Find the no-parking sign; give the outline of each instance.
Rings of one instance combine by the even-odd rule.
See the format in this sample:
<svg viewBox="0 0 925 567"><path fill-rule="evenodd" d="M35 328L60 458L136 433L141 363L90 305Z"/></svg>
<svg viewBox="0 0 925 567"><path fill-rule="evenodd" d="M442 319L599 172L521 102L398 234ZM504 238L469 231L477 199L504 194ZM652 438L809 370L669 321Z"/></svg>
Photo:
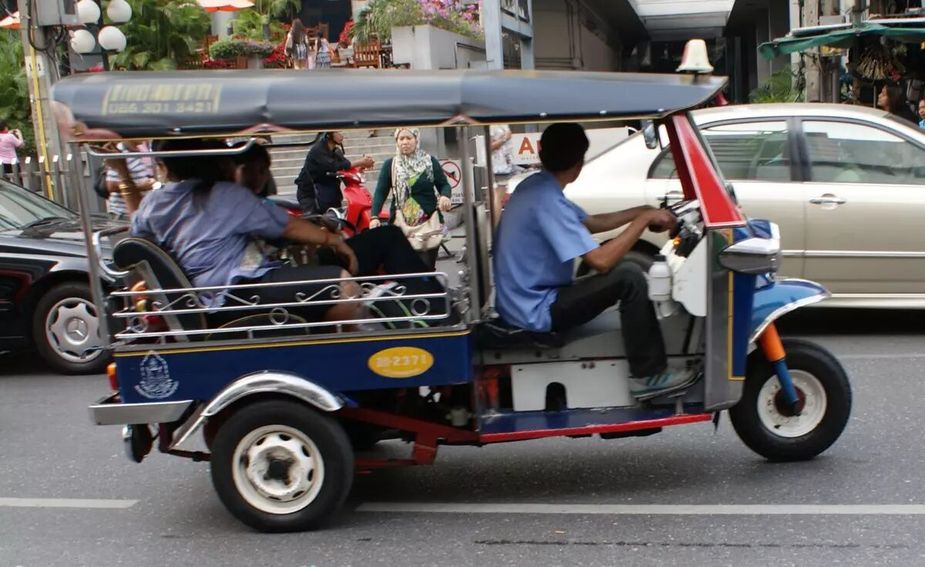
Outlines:
<svg viewBox="0 0 925 567"><path fill-rule="evenodd" d="M463 204L463 199L462 180L461 161L448 159L442 159L440 163L443 171L446 176L452 191L451 197L451 201L454 205Z"/></svg>

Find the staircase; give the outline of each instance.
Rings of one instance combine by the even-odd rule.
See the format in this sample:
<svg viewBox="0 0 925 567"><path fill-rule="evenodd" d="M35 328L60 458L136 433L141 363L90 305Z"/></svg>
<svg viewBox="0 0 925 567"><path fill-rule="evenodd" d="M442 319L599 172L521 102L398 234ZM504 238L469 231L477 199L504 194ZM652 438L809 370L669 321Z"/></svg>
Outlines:
<svg viewBox="0 0 925 567"><path fill-rule="evenodd" d="M315 134L278 134L272 136L273 144L305 144L300 147L270 149L273 161L271 169L277 184L279 194L285 196L294 196L296 192L295 180L301 170L310 147L309 143L315 139ZM346 152L346 157L352 161L366 154L375 160L374 168L365 171L366 186L369 191L374 191L378 179L379 171L384 160L394 156L395 152L395 144L390 130L378 130L376 137L369 137L366 130L345 131L344 145Z"/></svg>

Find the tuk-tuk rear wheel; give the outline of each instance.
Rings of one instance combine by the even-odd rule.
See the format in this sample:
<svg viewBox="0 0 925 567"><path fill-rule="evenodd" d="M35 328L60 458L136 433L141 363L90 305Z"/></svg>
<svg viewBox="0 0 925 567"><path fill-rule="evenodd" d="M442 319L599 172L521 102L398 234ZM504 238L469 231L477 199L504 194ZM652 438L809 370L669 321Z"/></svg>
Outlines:
<svg viewBox="0 0 925 567"><path fill-rule="evenodd" d="M846 426L850 414L852 395L847 375L838 360L826 350L810 342L786 338L783 342L788 366L800 399L800 416L794 416L780 398L778 379L773 367L758 349L749 356L746 379L742 397L737 405L729 410L730 419L737 434L750 449L772 461L794 461L811 459L824 451L836 441Z"/></svg>
<svg viewBox="0 0 925 567"><path fill-rule="evenodd" d="M211 470L213 484L219 497L228 510L243 523L263 532L305 531L316 528L329 521L344 502L351 488L353 476L353 455L348 438L337 421L297 402L282 400L267 400L245 406L227 418L216 434L212 449Z"/></svg>

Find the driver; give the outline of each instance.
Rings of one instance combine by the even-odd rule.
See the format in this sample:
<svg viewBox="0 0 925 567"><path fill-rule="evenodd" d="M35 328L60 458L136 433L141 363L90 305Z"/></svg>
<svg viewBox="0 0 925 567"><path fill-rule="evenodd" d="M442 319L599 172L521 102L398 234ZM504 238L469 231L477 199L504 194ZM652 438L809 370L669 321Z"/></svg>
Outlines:
<svg viewBox="0 0 925 567"><path fill-rule="evenodd" d="M351 161L344 156L343 142L344 138L342 131L323 132L307 154L304 164L296 180L298 201L305 212L313 214L322 214L331 208L338 208L342 206L343 197L340 186L341 182L337 175L339 171L354 168L367 169L374 166L373 158L365 155L357 160Z"/></svg>
<svg viewBox="0 0 925 567"><path fill-rule="evenodd" d="M557 123L549 126L542 134L539 155L544 169L520 183L507 205L499 225L493 252L497 310L505 321L515 326L537 332L564 331L586 323L619 301L625 349L631 371L630 390L637 399L646 399L685 388L696 380L697 372L687 369L668 369L663 339L654 309L649 299L645 275L638 265L620 261L647 229L660 232L676 228L676 218L668 210L642 206L614 213L589 215L565 197L564 188L579 177L589 143L582 126L572 123ZM579 257L599 274L573 281L573 261ZM613 240L600 245L590 235L625 227Z"/></svg>

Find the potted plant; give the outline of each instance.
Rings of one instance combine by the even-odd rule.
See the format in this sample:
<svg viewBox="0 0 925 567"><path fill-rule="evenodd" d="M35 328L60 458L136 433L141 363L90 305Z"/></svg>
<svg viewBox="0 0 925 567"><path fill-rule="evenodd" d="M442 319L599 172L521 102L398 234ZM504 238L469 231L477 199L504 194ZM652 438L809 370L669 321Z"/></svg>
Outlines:
<svg viewBox="0 0 925 567"><path fill-rule="evenodd" d="M261 68L263 59L269 56L273 53L276 46L269 42L250 39L231 38L217 41L210 46L209 51L210 58L214 60L236 60L238 68Z"/></svg>

